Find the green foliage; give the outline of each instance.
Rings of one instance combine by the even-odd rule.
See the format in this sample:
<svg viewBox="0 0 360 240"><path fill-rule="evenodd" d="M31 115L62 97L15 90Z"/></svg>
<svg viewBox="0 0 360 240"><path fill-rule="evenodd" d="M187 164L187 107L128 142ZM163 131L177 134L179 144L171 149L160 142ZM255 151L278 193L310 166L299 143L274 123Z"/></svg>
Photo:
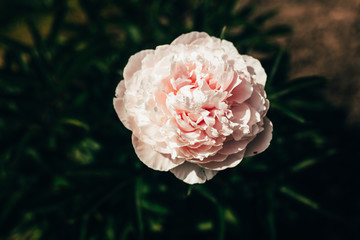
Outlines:
<svg viewBox="0 0 360 240"><path fill-rule="evenodd" d="M0 205L0 239L81 239L184 239L188 238L225 239L352 239L359 223L358 182L355 178L359 169L357 143L352 141L350 136L358 136L358 132L348 130L343 124L342 114L327 103L322 96L321 89L329 81L325 77L313 76L291 80L287 77L289 58L287 51L273 40L292 31L288 26L268 26L264 24L275 15L275 11L258 14L252 5L237 7L237 1L198 0L194 1L133 0L129 1L101 0L35 1L17 0L0 3ZM176 36L196 29L232 41L241 53L252 52L266 54L262 61L269 76L267 90L271 105L268 117L274 122L274 136L269 150L257 156L245 159L238 167L220 172L214 179L203 185L188 186L168 173L151 171L138 160L132 148L129 131L124 128L118 119L112 105L115 88L121 78L122 70L130 56L140 50L171 42Z"/></svg>

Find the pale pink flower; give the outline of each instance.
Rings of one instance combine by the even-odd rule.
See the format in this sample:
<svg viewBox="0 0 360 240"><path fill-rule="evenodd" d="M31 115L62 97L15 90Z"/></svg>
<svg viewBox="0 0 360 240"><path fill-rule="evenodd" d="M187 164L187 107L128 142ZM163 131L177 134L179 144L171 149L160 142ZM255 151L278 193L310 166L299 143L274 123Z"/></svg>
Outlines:
<svg viewBox="0 0 360 240"><path fill-rule="evenodd" d="M132 139L136 154L144 164L153 169L163 171L170 171L178 178L189 184L202 183L212 178L218 171L237 166L244 157L255 155L265 150L269 145L272 135L272 124L266 116L269 105L264 88L266 80L266 74L259 61L249 56L239 54L237 50L231 42L210 36L203 32L192 32L180 36L169 45L162 45L153 50L143 50L130 57L123 74L124 80L119 83L116 89L116 96L113 101L115 109L124 126L133 132Z"/></svg>

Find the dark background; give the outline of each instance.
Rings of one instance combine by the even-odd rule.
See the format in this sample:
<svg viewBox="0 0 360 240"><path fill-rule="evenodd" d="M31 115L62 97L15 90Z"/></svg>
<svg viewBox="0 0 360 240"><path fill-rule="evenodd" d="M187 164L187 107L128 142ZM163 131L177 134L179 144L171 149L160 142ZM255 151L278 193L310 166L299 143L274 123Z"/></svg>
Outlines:
<svg viewBox="0 0 360 240"><path fill-rule="evenodd" d="M274 1L251 1L252 3L233 1L162 1L70 0L66 1L44 0L34 1L15 0L0 2L0 239L187 239L199 238L216 239L358 239L360 219L359 185L360 155L358 144L360 133L356 114L357 78L356 55L358 31L356 27L357 15L347 13L359 10L357 1L350 1L345 4L334 1ZM141 50L169 43L179 35L194 30L205 31L211 35L231 40L241 53L253 55L260 59L269 77L266 88L271 105L268 115L274 124L273 140L268 150L257 156L245 159L237 168L222 171L212 180L202 185L189 186L168 173L153 171L142 164L135 155L130 140L131 132L125 129L117 117L112 105L116 85L122 78L122 70L131 55Z"/></svg>

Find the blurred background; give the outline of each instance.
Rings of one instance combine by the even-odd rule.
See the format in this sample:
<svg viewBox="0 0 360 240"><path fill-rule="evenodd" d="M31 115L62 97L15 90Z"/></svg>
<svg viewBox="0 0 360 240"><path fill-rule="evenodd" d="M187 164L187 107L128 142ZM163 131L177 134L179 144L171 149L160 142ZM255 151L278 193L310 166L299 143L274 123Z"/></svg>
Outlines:
<svg viewBox="0 0 360 240"><path fill-rule="evenodd" d="M356 0L336 1L256 0L252 1L230 0L175 0L171 1L121 0L14 0L0 2L0 240L99 239L184 239L188 238L225 239L360 239L360 190L359 109L359 23L360 2ZM273 140L268 150L257 156L245 159L235 168L222 171L212 180L202 185L189 186L168 173L153 171L138 161L131 144L131 132L125 129L117 117L112 105L116 85L122 78L122 71L130 56L139 51L169 43L179 35L196 30L232 41L240 53L252 55L260 59L268 75L267 91L271 106L268 115L274 124Z"/></svg>

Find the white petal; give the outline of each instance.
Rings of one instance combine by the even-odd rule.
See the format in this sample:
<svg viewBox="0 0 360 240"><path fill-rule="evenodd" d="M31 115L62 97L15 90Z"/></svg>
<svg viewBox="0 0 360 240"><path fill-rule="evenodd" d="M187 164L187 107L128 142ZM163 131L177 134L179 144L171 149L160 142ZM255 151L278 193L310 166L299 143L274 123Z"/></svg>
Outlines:
<svg viewBox="0 0 360 240"><path fill-rule="evenodd" d="M262 152L267 149L269 145L272 138L273 125L271 121L266 117L264 119L264 130L257 135L254 140L251 141L246 148L245 157L246 155L246 157L255 155Z"/></svg>
<svg viewBox="0 0 360 240"><path fill-rule="evenodd" d="M183 34L181 35L172 42L171 45L186 44L190 44L200 39L204 39L204 40L208 38L210 39L210 37L207 33L203 32L199 32L193 31L195 32L186 33L188 34Z"/></svg>
<svg viewBox="0 0 360 240"><path fill-rule="evenodd" d="M246 55L242 55L242 56L248 67L248 70L251 75L255 75L256 77L255 82L262 85L264 87L267 79L267 76L260 62L256 59L250 56Z"/></svg>
<svg viewBox="0 0 360 240"><path fill-rule="evenodd" d="M234 55L234 56L238 56L239 55L238 51L235 46L234 46L232 42L226 41L228 40L223 39L222 41L221 39L221 46L226 49L227 54L231 54L230 53Z"/></svg>
<svg viewBox="0 0 360 240"><path fill-rule="evenodd" d="M124 81L120 81L116 89L115 96L116 96L113 100L113 104L116 112L119 118L124 125L124 126L130 130L131 130L130 124L128 118L128 116L126 112L124 101L124 94L126 89L125 86Z"/></svg>
<svg viewBox="0 0 360 240"><path fill-rule="evenodd" d="M151 168L155 170L163 171L167 171L179 165L185 161L181 159L177 159L173 160L169 154L163 154L156 151L149 145L143 142L133 134L132 137L132 142L136 153L140 160L146 165Z"/></svg>
<svg viewBox="0 0 360 240"><path fill-rule="evenodd" d="M182 180L186 183L190 184L203 183L207 180L209 180L214 177L217 173L217 171L216 171L205 169L195 164L187 162L184 162L184 163L170 170L176 177Z"/></svg>
<svg viewBox="0 0 360 240"><path fill-rule="evenodd" d="M126 81L132 77L134 73L141 69L142 65L142 60L149 54L151 54L155 51L153 50L143 50L135 54L130 57L126 66L125 66L123 74L124 78Z"/></svg>

